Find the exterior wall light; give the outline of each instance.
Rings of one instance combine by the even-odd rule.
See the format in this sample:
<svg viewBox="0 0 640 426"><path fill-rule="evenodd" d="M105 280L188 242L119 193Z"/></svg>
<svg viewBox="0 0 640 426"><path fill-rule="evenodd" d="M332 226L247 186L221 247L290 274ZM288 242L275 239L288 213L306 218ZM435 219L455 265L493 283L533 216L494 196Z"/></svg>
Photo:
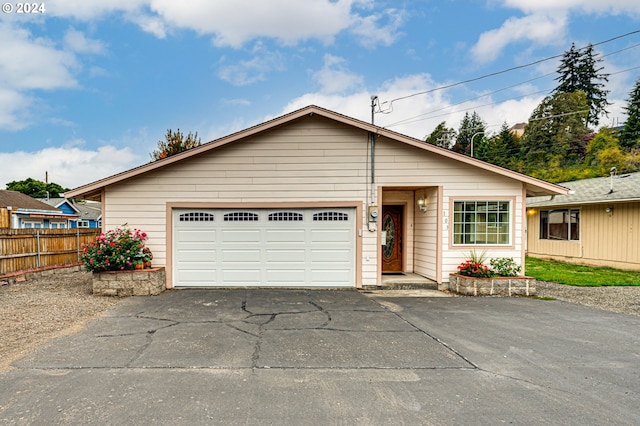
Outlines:
<svg viewBox="0 0 640 426"><path fill-rule="evenodd" d="M417 204L422 213L426 213L427 211L427 204L425 199L423 198L425 197L419 196L421 197L417 200Z"/></svg>

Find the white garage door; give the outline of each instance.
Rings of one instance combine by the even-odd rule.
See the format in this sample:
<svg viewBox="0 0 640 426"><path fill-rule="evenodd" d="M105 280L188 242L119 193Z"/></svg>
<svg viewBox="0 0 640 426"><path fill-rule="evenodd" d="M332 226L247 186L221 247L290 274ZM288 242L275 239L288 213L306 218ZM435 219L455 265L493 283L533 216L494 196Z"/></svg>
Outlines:
<svg viewBox="0 0 640 426"><path fill-rule="evenodd" d="M355 287L355 208L327 208L321 209L180 209L173 211L174 258L173 279L175 287L219 286L326 287Z"/></svg>

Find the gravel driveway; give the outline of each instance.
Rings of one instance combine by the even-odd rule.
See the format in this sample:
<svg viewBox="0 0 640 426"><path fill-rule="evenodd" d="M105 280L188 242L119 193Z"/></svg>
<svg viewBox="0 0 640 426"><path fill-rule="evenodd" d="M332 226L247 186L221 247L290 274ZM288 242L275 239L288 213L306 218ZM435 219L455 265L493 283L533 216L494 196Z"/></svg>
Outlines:
<svg viewBox="0 0 640 426"><path fill-rule="evenodd" d="M51 275L27 282L0 287L0 371L8 369L11 363L52 338L73 334L83 327L86 322L99 315L119 302L119 298L96 297L91 294L91 274L82 272L74 272ZM567 286L544 282L537 282L537 292L539 297L549 297L568 302L577 303L624 314L640 316L640 287L602 287L588 288Z"/></svg>

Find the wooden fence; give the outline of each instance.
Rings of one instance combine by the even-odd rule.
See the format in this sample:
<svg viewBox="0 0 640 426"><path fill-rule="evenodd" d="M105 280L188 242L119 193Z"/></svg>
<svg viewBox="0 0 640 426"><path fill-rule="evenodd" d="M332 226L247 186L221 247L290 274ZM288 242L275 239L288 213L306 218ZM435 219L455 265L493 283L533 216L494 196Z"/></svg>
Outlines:
<svg viewBox="0 0 640 426"><path fill-rule="evenodd" d="M82 245L94 241L101 231L96 229L0 229L0 276L14 272L47 266L72 264L80 261Z"/></svg>
<svg viewBox="0 0 640 426"><path fill-rule="evenodd" d="M3 228L10 228L11 226L11 215L9 210L5 207L0 207L0 229Z"/></svg>

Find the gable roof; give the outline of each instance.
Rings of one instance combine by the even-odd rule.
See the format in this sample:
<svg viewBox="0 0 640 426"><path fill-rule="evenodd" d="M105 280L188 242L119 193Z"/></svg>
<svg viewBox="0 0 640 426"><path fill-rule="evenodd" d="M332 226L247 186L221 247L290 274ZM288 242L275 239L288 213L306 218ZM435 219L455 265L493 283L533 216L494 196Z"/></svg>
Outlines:
<svg viewBox="0 0 640 426"><path fill-rule="evenodd" d="M76 202L78 201L72 203L79 213L80 219L85 220L92 220L97 221L102 217L102 212L101 203L97 202L90 201L84 202Z"/></svg>
<svg viewBox="0 0 640 426"><path fill-rule="evenodd" d="M250 136L263 132L307 116L317 115L344 124L422 149L426 151L489 171L521 182L526 185L528 196L540 195L563 194L567 192L565 188L510 170L436 146L414 138L350 117L316 106L312 105L207 143L164 159L151 162L123 172L74 189L63 194L68 198L80 198L96 200L100 199L102 189L108 186L198 155Z"/></svg>
<svg viewBox="0 0 640 426"><path fill-rule="evenodd" d="M59 213L60 210L46 203L40 201L25 194L16 191L0 190L0 207L11 207L14 211L18 209L32 210L49 211Z"/></svg>
<svg viewBox="0 0 640 426"><path fill-rule="evenodd" d="M587 179L563 183L561 185L570 189L570 191L567 195L563 195L536 197L527 198L527 207L540 207L566 205L575 205L632 201L640 201L640 172L616 176Z"/></svg>
<svg viewBox="0 0 640 426"><path fill-rule="evenodd" d="M55 207L58 208L66 202L66 203L70 208L76 212L78 212L78 210L75 206L71 201L61 197L57 197L53 198L45 199L43 198L39 198L38 200Z"/></svg>
<svg viewBox="0 0 640 426"><path fill-rule="evenodd" d="M39 200L54 207L59 208L65 203L75 212L79 219L84 220L94 220L96 221L100 219L102 212L101 207L101 203L92 201L85 202L83 201L76 201L72 199L57 197L58 198L40 199Z"/></svg>

